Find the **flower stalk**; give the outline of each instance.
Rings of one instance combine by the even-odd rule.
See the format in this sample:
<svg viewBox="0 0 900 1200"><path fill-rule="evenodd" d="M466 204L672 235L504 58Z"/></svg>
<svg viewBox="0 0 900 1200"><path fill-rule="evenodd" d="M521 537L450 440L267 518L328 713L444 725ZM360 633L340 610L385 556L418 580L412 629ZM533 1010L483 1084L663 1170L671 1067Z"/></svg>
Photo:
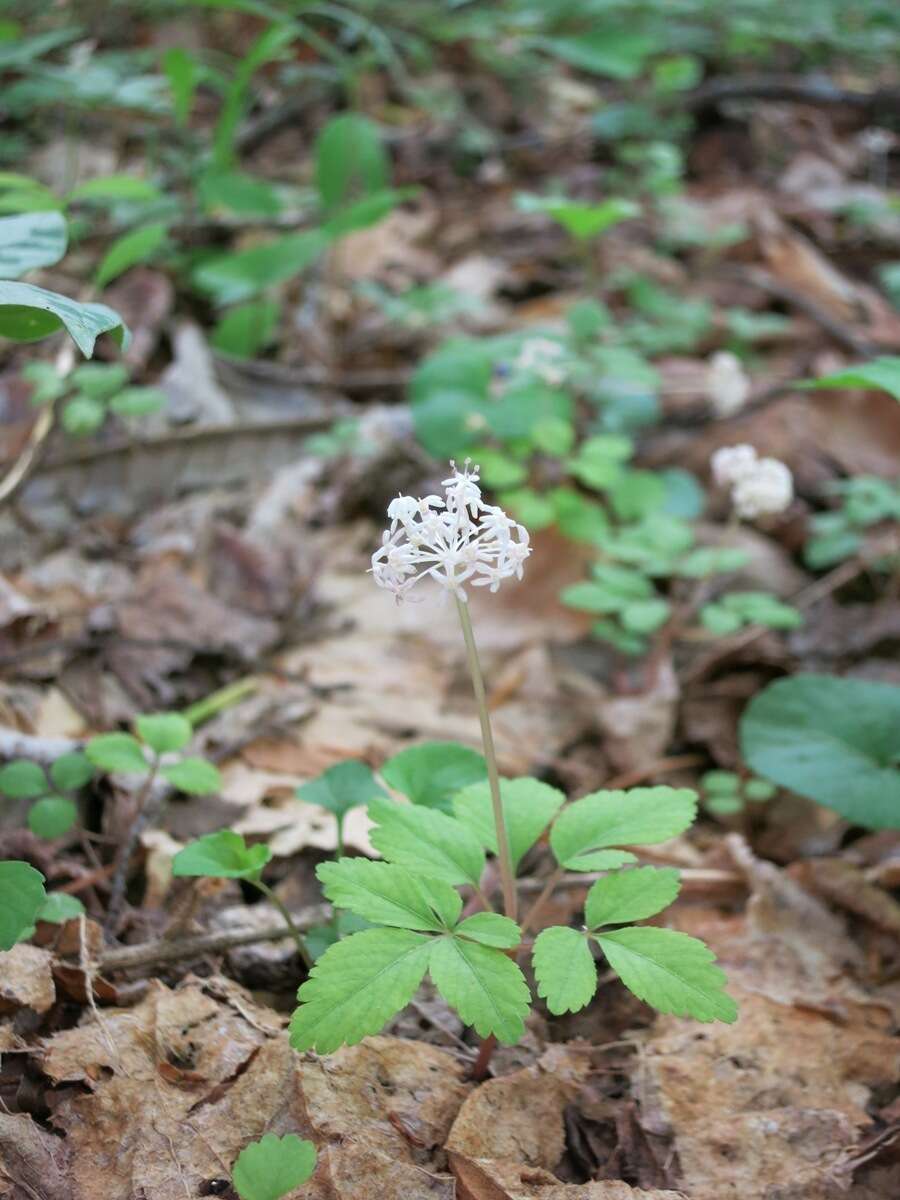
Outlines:
<svg viewBox="0 0 900 1200"><path fill-rule="evenodd" d="M495 826L505 914L513 920L517 919L517 897L513 867L500 790L500 780L483 675L467 602L456 596L456 605L466 647L467 659L479 716Z"/></svg>

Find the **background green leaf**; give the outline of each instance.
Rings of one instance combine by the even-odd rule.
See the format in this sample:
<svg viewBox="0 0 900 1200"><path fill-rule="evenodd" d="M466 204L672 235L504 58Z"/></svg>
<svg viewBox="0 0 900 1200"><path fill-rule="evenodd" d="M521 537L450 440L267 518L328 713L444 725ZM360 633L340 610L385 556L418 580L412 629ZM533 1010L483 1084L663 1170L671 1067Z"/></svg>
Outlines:
<svg viewBox="0 0 900 1200"><path fill-rule="evenodd" d="M53 264L60 260L65 253L67 242L67 226L62 214L57 211L31 212L0 218L0 278L14 279L31 270Z"/></svg>
<svg viewBox="0 0 900 1200"><path fill-rule="evenodd" d="M178 876L203 876L217 878L239 878L252 879L259 876L263 868L272 856L268 846L260 843L249 848L242 836L230 830L222 830L205 836L184 847L173 859L173 875Z"/></svg>
<svg viewBox="0 0 900 1200"><path fill-rule="evenodd" d="M37 763L25 759L13 761L0 768L0 794L15 799L31 799L45 794L50 790L45 772Z"/></svg>
<svg viewBox="0 0 900 1200"><path fill-rule="evenodd" d="M93 737L85 747L85 755L93 765L107 772L130 774L144 774L150 769L143 748L134 736L123 732L114 732Z"/></svg>
<svg viewBox="0 0 900 1200"><path fill-rule="evenodd" d="M0 950L7 951L27 932L31 929L46 898L44 887L44 876L25 862L8 860L0 862Z"/></svg>
<svg viewBox="0 0 900 1200"><path fill-rule="evenodd" d="M316 804L341 817L354 808L364 806L379 797L385 797L385 790L376 782L373 771L364 763L356 760L346 760L329 768L316 778L299 786L296 790L297 799Z"/></svg>
<svg viewBox="0 0 900 1200"><path fill-rule="evenodd" d="M426 742L402 750L386 761L381 769L381 776L390 787L408 797L412 803L440 809L446 812L451 811L451 800L454 794L475 781L486 778L487 770L483 756L470 748L451 742Z"/></svg>
<svg viewBox="0 0 900 1200"><path fill-rule="evenodd" d="M190 741L193 731L191 724L186 718L177 713L142 714L135 718L135 727L140 739L158 754L181 750Z"/></svg>
<svg viewBox="0 0 900 1200"><path fill-rule="evenodd" d="M28 814L28 825L30 830L38 836L47 839L53 839L64 835L76 823L78 812L75 802L66 797L51 794L36 801L31 807Z"/></svg>
<svg viewBox="0 0 900 1200"><path fill-rule="evenodd" d="M257 1141L249 1144L240 1153L234 1165L232 1177L235 1189L242 1200L279 1200L309 1179L315 1170L316 1150L314 1144L291 1133L280 1137L273 1133L267 1133Z"/></svg>
<svg viewBox="0 0 900 1200"><path fill-rule="evenodd" d="M219 791L222 785L221 775L215 765L202 758L196 757L188 757L173 763L163 765L160 769L160 773L179 790L192 795L207 795Z"/></svg>

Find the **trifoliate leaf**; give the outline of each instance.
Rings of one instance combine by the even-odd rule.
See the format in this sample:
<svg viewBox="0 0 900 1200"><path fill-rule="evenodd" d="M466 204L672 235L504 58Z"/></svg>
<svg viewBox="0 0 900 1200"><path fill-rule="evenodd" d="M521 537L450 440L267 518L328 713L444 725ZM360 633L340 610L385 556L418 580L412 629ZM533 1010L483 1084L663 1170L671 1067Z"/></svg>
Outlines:
<svg viewBox="0 0 900 1200"><path fill-rule="evenodd" d="M176 713L162 713L138 716L135 721L135 727L140 738L156 753L161 754L180 750L190 741L193 732L191 724L185 717Z"/></svg>
<svg viewBox="0 0 900 1200"><path fill-rule="evenodd" d="M585 916L588 927L594 929L603 925L620 924L647 918L667 907L676 897L680 889L680 874L675 868L656 868L648 866L614 872L596 881L589 891L585 904Z"/></svg>
<svg viewBox="0 0 900 1200"><path fill-rule="evenodd" d="M517 965L501 951L455 937L438 938L432 946L429 969L433 982L442 996L457 1012L465 1024L472 1026L481 1038L493 1034L503 1044L515 1044L524 1033L524 1020L530 1009L530 995L525 979Z"/></svg>
<svg viewBox="0 0 900 1200"><path fill-rule="evenodd" d="M29 799L46 794L48 790L48 783L43 769L37 764L28 760L16 760L0 768L0 793L12 799Z"/></svg>
<svg viewBox="0 0 900 1200"><path fill-rule="evenodd" d="M234 1164L232 1179L235 1189L242 1200L279 1200L308 1180L315 1170L317 1154L314 1144L291 1133L280 1137L273 1133L267 1133L259 1140L248 1145L242 1150Z"/></svg>
<svg viewBox="0 0 900 1200"><path fill-rule="evenodd" d="M627 928L596 936L610 965L625 985L640 999L662 1012L691 1017L703 1022L718 1020L729 1023L737 1019L737 1007L733 999L723 990L726 979L724 972L714 964L715 956L702 941L680 932L648 926Z"/></svg>
<svg viewBox="0 0 900 1200"><path fill-rule="evenodd" d="M567 927L555 926L544 929L535 940L533 948L533 965L538 987L538 995L544 999L550 1012L557 1015L570 1011L575 1012L586 1006L594 995L597 985L597 970L586 934Z"/></svg>
<svg viewBox="0 0 900 1200"><path fill-rule="evenodd" d="M384 800L368 804L368 815L377 824L369 833L370 842L386 859L410 870L452 884L467 883L478 886L485 864L485 854L475 834L460 822L437 810L418 805L403 805Z"/></svg>
<svg viewBox="0 0 900 1200"><path fill-rule="evenodd" d="M503 949L516 947L521 939L521 932L518 925L509 918L493 912L479 912L468 917L459 923L453 931L455 935L464 936L485 945Z"/></svg>
<svg viewBox="0 0 900 1200"><path fill-rule="evenodd" d="M47 839L57 838L66 833L76 822L78 815L77 807L71 799L57 795L50 795L38 800L31 806L27 818L29 829L38 836Z"/></svg>
<svg viewBox="0 0 900 1200"><path fill-rule="evenodd" d="M240 878L251 879L257 877L271 857L271 851L267 845L261 843L248 848L242 836L230 830L222 830L203 837L187 845L174 856L172 867L174 876L205 876L217 878Z"/></svg>
<svg viewBox="0 0 900 1200"><path fill-rule="evenodd" d="M88 742L85 749L86 756L93 765L107 772L130 774L145 774L149 769L144 750L136 738L122 731L97 736Z"/></svg>
<svg viewBox="0 0 900 1200"><path fill-rule="evenodd" d="M25 862L8 860L0 862L0 950L7 951L26 933L31 929L46 898L44 887L44 876Z"/></svg>
<svg viewBox="0 0 900 1200"><path fill-rule="evenodd" d="M450 812L452 795L472 783L486 777L487 769L483 757L473 750L453 742L427 742L403 750L385 762L381 769L381 775L390 787L405 795L414 803Z"/></svg>
<svg viewBox="0 0 900 1200"><path fill-rule="evenodd" d="M85 754L79 751L74 751L63 755L54 761L49 770L51 780L54 786L61 791L72 791L82 787L90 781L94 773L94 767Z"/></svg>
<svg viewBox="0 0 900 1200"><path fill-rule="evenodd" d="M403 928L439 932L456 924L463 904L458 893L445 882L426 880L395 864L371 861L365 858L344 858L339 860L320 864L316 873L323 886L324 895L337 907L347 909L375 923Z"/></svg>
<svg viewBox="0 0 900 1200"><path fill-rule="evenodd" d="M696 813L696 793L690 789L655 787L633 789L629 791L599 791L575 801L560 813L551 833L551 845L560 865L572 870L602 870L622 862L610 863L606 855L595 853L609 847L658 843L678 835L691 825Z"/></svg>
<svg viewBox="0 0 900 1200"><path fill-rule="evenodd" d="M537 841L565 800L563 793L539 780L527 777L512 780L502 779L500 785L503 811L514 869L516 869L523 856ZM468 826L488 849L497 854L497 843L489 783L483 782L471 785L454 798L454 810L459 821Z"/></svg>
<svg viewBox="0 0 900 1200"><path fill-rule="evenodd" d="M312 968L309 979L299 988L300 1007L294 1013L290 1027L290 1044L297 1050L315 1049L320 1054L330 1053L342 1045L354 1045L367 1036L379 1033L388 1020L408 1003L418 988L427 970L433 940L425 935L404 929L373 928L357 933L331 946Z"/></svg>
<svg viewBox="0 0 900 1200"><path fill-rule="evenodd" d="M376 798L385 796L384 789L379 786L371 769L360 761L348 760L330 767L316 778L298 787L295 792L298 799L321 806L340 818L353 808L366 805Z"/></svg>
<svg viewBox="0 0 900 1200"><path fill-rule="evenodd" d="M194 795L212 794L220 789L222 785L220 773L213 764L204 759L196 757L189 757L173 763L164 765L160 769L161 773L180 791Z"/></svg>
<svg viewBox="0 0 900 1200"><path fill-rule="evenodd" d="M86 911L82 902L76 897L63 892L54 892L47 895L46 899L37 914L36 920L56 924L62 924L69 920L78 917Z"/></svg>

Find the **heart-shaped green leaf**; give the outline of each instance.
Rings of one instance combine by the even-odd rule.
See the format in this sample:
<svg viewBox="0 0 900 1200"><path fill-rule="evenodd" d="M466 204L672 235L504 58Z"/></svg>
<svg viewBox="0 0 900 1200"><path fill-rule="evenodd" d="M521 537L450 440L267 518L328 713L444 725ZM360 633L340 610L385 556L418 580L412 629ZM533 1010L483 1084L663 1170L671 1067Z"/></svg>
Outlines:
<svg viewBox="0 0 900 1200"><path fill-rule="evenodd" d="M260 844L248 847L243 837L230 830L223 830L205 836L184 847L173 859L173 875L178 876L196 876L256 879L272 856L268 845Z"/></svg>

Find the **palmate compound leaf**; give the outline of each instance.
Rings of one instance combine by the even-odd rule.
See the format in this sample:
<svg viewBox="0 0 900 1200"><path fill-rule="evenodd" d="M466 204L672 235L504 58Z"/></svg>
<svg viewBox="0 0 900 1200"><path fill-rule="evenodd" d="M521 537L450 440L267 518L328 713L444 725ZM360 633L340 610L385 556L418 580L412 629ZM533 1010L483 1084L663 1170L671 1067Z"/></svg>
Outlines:
<svg viewBox="0 0 900 1200"><path fill-rule="evenodd" d="M702 941L677 931L646 926L625 928L596 936L610 966L625 985L641 1000L662 1012L691 1017L702 1022L717 1020L730 1023L737 1019L737 1005L724 990L725 973L714 964L715 956Z"/></svg>
<svg viewBox="0 0 900 1200"><path fill-rule="evenodd" d="M512 780L501 779L501 798L514 870L523 856L538 840L565 800L562 792L536 779L526 777ZM454 810L459 821L469 827L487 848L497 854L497 843L489 785L486 781L470 785L454 797Z"/></svg>
<svg viewBox="0 0 900 1200"><path fill-rule="evenodd" d="M446 936L432 941L429 969L433 982L443 997L457 1012L465 1024L472 1026L482 1038L493 1034L503 1044L514 1045L524 1033L524 1021L530 1009L530 995L524 976L514 961L498 950L456 937Z"/></svg>
<svg viewBox="0 0 900 1200"><path fill-rule="evenodd" d="M44 876L24 861L0 861L0 951L7 951L25 934L31 929L46 898L44 887Z"/></svg>
<svg viewBox="0 0 900 1200"><path fill-rule="evenodd" d="M619 852L611 856L608 847L658 843L678 835L690 826L696 814L697 795L693 790L664 787L653 787L619 791L600 791L584 797L567 806L557 819L551 832L551 846L560 865L572 870L605 870L633 860L635 856Z"/></svg>
<svg viewBox="0 0 900 1200"><path fill-rule="evenodd" d="M314 1144L291 1133L280 1137L273 1133L267 1133L257 1141L249 1144L242 1150L234 1164L232 1178L235 1189L242 1200L279 1200L308 1180L315 1170L317 1154Z"/></svg>
<svg viewBox="0 0 900 1200"><path fill-rule="evenodd" d="M372 845L389 861L432 878L454 885L468 883L477 887L485 866L485 855L479 840L472 831L460 822L437 810L418 805L403 805L386 800L369 803L368 814L376 825L368 834Z"/></svg>
<svg viewBox="0 0 900 1200"><path fill-rule="evenodd" d="M544 999L550 1012L557 1015L570 1011L578 1011L589 1003L597 987L597 970L586 934L568 927L554 926L543 930L535 940L533 948L533 965L538 987L538 995Z"/></svg>
<svg viewBox="0 0 900 1200"><path fill-rule="evenodd" d="M361 858L343 858L337 861L321 863L316 872L326 897L337 907L346 909L374 923L408 929L440 932L456 923L462 907L461 897L450 885L438 880L432 881L416 875L398 865Z"/></svg>
<svg viewBox="0 0 900 1200"><path fill-rule="evenodd" d="M300 1005L293 1015L290 1028L290 1044L297 1050L315 1049L320 1054L330 1053L342 1045L354 1045L367 1036L379 1033L388 1020L408 1003L418 988L428 968L433 939L424 934L397 928L373 928L356 933L331 946L313 967L309 978L298 990Z"/></svg>
<svg viewBox="0 0 900 1200"><path fill-rule="evenodd" d="M680 873L674 868L647 867L615 871L596 881L589 891L585 904L585 916L588 927L592 929L605 925L620 924L647 918L667 907L676 897L680 889Z"/></svg>

